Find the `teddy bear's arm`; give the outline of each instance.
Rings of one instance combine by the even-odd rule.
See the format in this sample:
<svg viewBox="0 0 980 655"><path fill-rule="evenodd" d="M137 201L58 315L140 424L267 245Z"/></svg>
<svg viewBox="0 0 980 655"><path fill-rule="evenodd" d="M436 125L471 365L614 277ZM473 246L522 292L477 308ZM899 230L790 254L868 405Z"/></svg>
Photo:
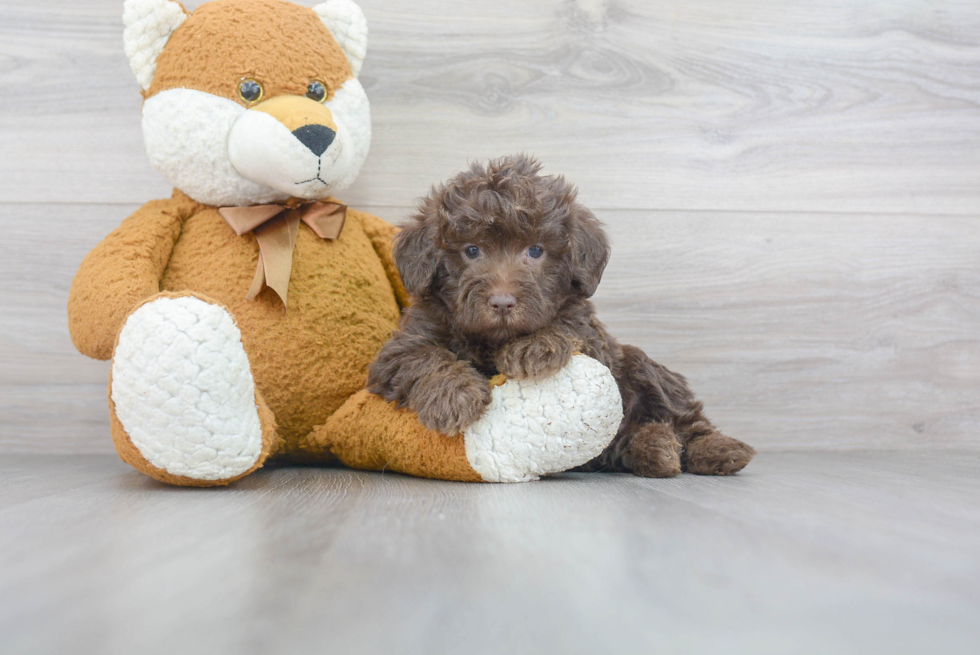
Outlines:
<svg viewBox="0 0 980 655"><path fill-rule="evenodd" d="M137 304L160 291L160 281L184 221L198 206L188 199L175 194L175 198L149 202L124 221L85 257L73 281L68 302L69 329L76 348L85 355L102 360L111 358L116 337L125 319Z"/></svg>
<svg viewBox="0 0 980 655"><path fill-rule="evenodd" d="M399 232L398 228L373 215L362 212L357 212L365 233L371 242L383 266L387 276L394 290L396 298L400 308L404 309L410 304L409 296L402 282L392 254L392 238Z"/></svg>

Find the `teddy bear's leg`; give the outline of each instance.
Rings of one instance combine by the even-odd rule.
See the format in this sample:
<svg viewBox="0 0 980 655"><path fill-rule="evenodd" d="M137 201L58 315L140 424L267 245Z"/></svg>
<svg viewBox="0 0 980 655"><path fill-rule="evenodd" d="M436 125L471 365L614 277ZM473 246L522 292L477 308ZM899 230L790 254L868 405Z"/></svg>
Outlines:
<svg viewBox="0 0 980 655"><path fill-rule="evenodd" d="M109 397L113 440L121 459L155 479L180 486L211 486L227 484L259 468L276 447L275 418L256 389L239 330L226 308L196 295L164 293L147 300L128 316L117 339L111 371Z"/></svg>
<svg viewBox="0 0 980 655"><path fill-rule="evenodd" d="M362 390L350 398L325 424L314 429L308 438L307 451L328 453L349 467L366 470L384 470L422 477L462 481L484 481L467 460L464 435L450 437L425 428L410 411L396 408L378 396Z"/></svg>
<svg viewBox="0 0 980 655"><path fill-rule="evenodd" d="M448 436L425 428L411 411L398 408L365 389L354 395L322 426L314 430L308 439L310 451L328 452L352 468L395 471L422 477L464 481L515 482L534 480L542 476L568 470L586 463L601 453L611 441L622 419L622 401L615 381L608 369L585 355L576 355L568 366L553 377L540 382L510 380L493 386L491 403L484 415L460 435Z"/></svg>

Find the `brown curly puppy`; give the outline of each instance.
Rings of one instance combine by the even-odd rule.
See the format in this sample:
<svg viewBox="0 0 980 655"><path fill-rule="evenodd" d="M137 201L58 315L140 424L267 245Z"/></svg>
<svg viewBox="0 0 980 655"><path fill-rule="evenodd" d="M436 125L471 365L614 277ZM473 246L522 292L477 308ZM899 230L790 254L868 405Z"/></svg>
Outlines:
<svg viewBox="0 0 980 655"><path fill-rule="evenodd" d="M480 417L491 398L487 378L499 372L516 379L548 377L563 368L577 350L608 366L619 384L624 406L624 419L612 444L583 470L630 471L641 476L668 477L684 470L700 474L732 474L743 468L755 453L751 447L715 430L683 378L651 360L638 348L619 344L596 317L590 298L596 290L609 256L609 243L598 219L576 200L576 189L561 177L540 175L540 163L528 156L513 156L474 165L446 183L434 187L413 218L394 239L394 256L403 280L416 302L406 310L399 329L371 365L368 382L371 391L414 411L425 426L453 435Z"/></svg>

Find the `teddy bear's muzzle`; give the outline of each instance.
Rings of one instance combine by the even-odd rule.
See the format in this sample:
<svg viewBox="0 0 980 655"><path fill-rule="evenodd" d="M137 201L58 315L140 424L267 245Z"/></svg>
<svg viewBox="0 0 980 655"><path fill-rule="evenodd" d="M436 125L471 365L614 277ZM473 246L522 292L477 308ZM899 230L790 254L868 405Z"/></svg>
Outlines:
<svg viewBox="0 0 980 655"><path fill-rule="evenodd" d="M229 154L232 165L244 177L297 197L309 199L318 199L329 195L338 180L344 178L353 162L350 139L329 108L308 98L297 96L278 96L253 106L238 118L229 135Z"/></svg>

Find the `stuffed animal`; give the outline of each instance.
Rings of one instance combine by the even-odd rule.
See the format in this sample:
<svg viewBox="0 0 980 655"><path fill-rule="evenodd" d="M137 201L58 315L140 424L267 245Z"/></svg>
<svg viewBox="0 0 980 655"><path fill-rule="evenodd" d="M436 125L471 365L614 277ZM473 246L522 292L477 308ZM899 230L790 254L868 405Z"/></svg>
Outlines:
<svg viewBox="0 0 980 655"><path fill-rule="evenodd" d="M454 480L521 481L572 468L593 459L612 440L622 416L621 400L611 373L596 361L579 355L558 376L540 383L508 381L496 385L488 412L460 436L429 431L412 415L363 390L368 365L398 324L401 309L410 302L391 256L392 226L373 216L346 207L331 195L352 183L367 155L371 133L368 99L357 77L366 52L367 26L361 10L350 0L329 0L310 9L278 0L212 0L190 13L174 0L126 0L124 9L125 49L143 93L143 130L148 157L175 187L172 198L146 203L89 253L73 281L68 308L72 339L82 354L112 361L108 395L112 438L121 459L155 479L176 485L207 486L227 484L256 470L269 460L346 465Z"/></svg>

